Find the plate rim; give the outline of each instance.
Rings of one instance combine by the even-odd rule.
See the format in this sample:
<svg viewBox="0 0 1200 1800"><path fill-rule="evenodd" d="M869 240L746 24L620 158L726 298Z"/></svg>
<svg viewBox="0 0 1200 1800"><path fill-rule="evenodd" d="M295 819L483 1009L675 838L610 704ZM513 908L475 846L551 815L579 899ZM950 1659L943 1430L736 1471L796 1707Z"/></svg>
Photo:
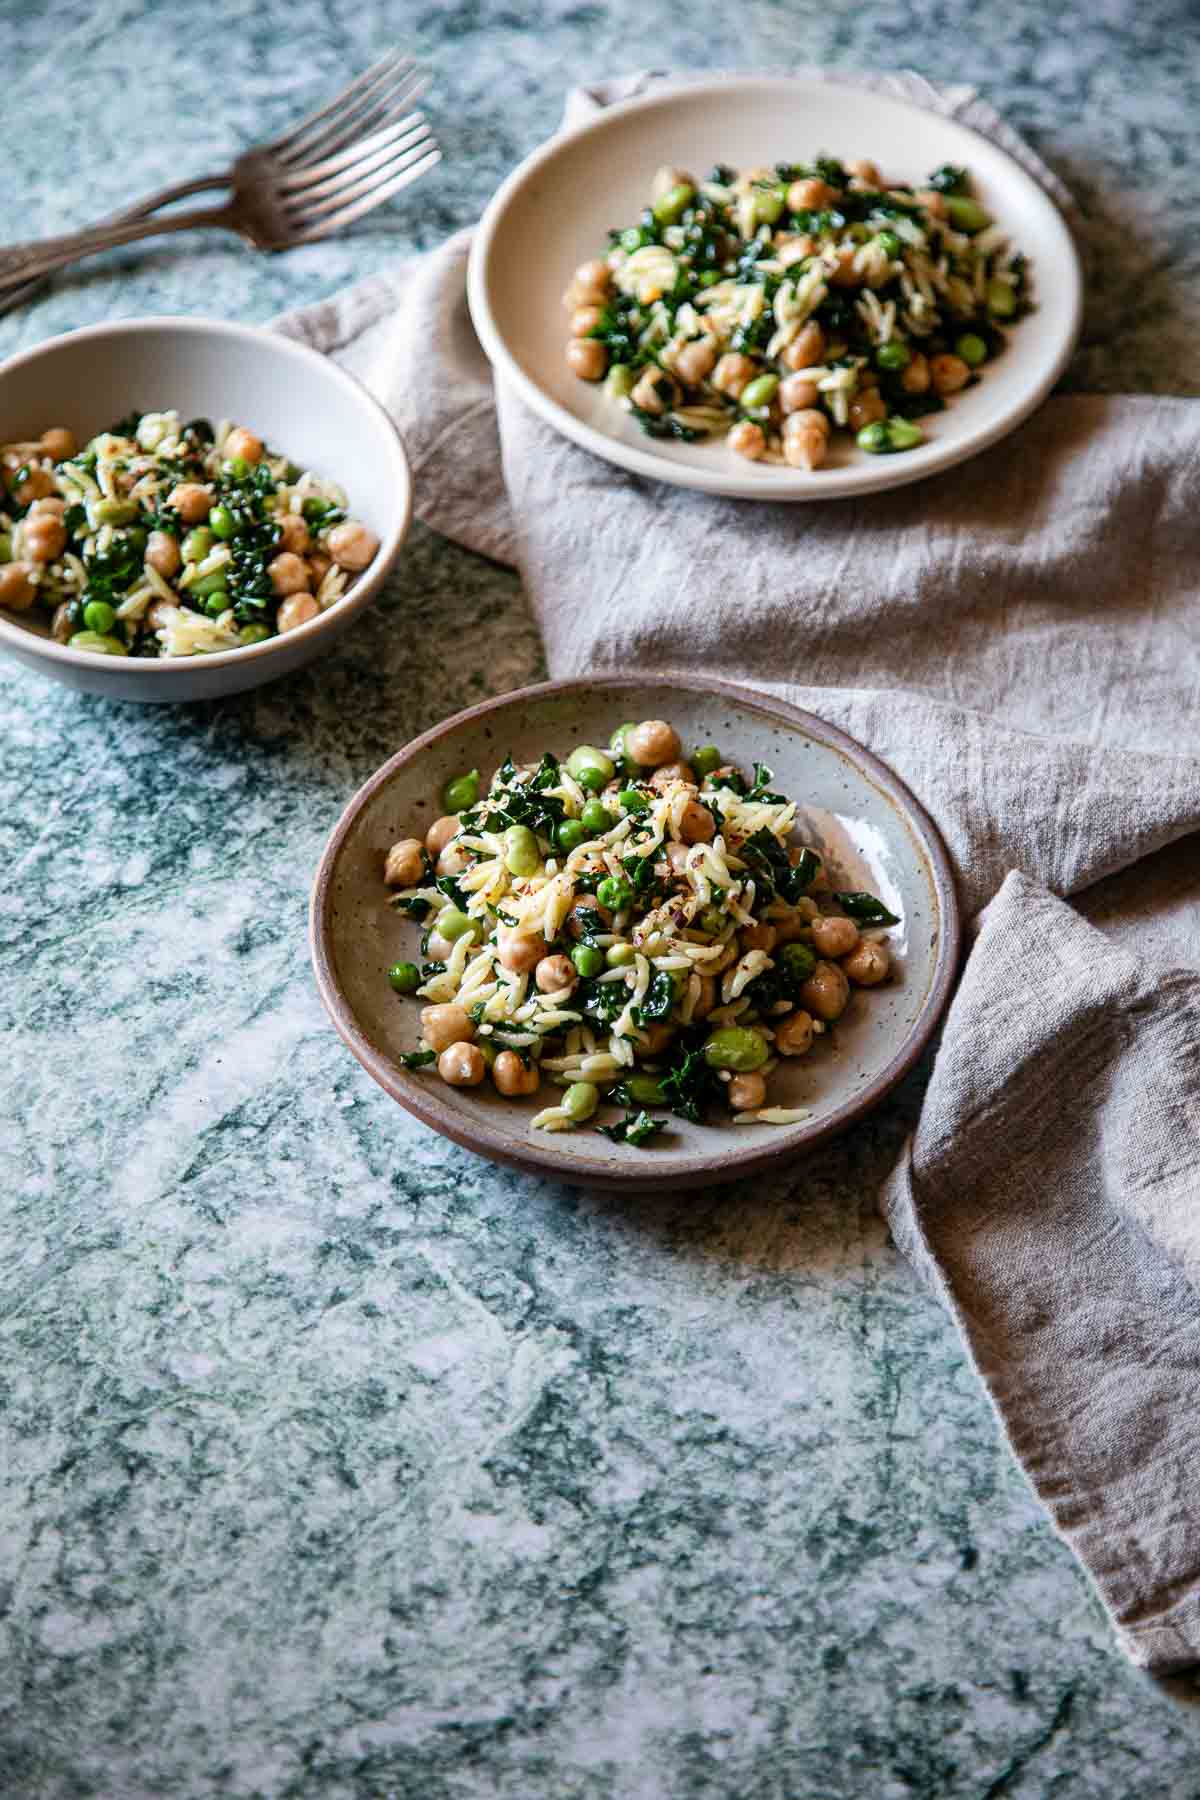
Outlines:
<svg viewBox="0 0 1200 1800"><path fill-rule="evenodd" d="M631 114L656 110L682 100L787 86L799 95L834 85L811 76L783 74L696 81L610 105L578 126L558 132L523 158L501 184L484 210L471 242L467 271L467 300L473 326L496 378L508 380L531 410L569 440L615 466L640 476L713 495L788 504L856 497L909 485L970 460L1019 428L1044 402L1072 359L1082 330L1084 273L1071 227L1053 198L1003 146L966 123L900 96L840 83L847 92L870 95L892 107L934 120L981 142L1035 192L1061 230L1064 265L1056 284L1068 288L1069 326L1048 369L1015 409L964 441L931 442L902 456L881 459L876 469L857 464L819 476L809 472L771 469L769 478L725 466L711 471L665 458L590 425L546 393L524 370L508 349L487 298L487 263L505 212L518 190L548 162L581 139L606 131Z"/></svg>
<svg viewBox="0 0 1200 1800"><path fill-rule="evenodd" d="M326 841L314 876L309 911L309 946L318 993L337 1033L363 1068L389 1096L426 1125L475 1154L536 1176L609 1190L659 1189L663 1191L715 1185L764 1172L786 1156L810 1150L839 1134L870 1111L905 1078L922 1055L948 1007L961 961L963 938L962 912L950 857L938 826L904 781L886 763L840 727L788 702L737 684L684 671L649 675L605 674L534 683L465 707L404 745L359 787L341 812ZM334 874L342 848L362 812L395 772L462 727L503 709L579 692L592 693L599 687L622 691L658 689L722 698L798 731L848 757L893 803L927 859L939 911L939 939L928 989L912 1029L887 1063L859 1092L821 1120L782 1127L770 1142L698 1156L692 1169L656 1172L653 1166L624 1169L609 1159L574 1154L568 1163L556 1157L552 1146L523 1145L481 1123L466 1122L434 1089L378 1051L361 1029L337 979L331 924Z"/></svg>

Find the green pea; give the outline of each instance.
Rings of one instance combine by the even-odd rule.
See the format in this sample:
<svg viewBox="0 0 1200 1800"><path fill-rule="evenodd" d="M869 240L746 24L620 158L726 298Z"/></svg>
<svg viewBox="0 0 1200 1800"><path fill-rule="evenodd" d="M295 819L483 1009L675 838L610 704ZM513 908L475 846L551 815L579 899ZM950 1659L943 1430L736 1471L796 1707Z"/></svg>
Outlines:
<svg viewBox="0 0 1200 1800"><path fill-rule="evenodd" d="M582 786L591 791L601 791L615 775L615 766L610 756L590 745L584 745L576 748L567 759L566 768L568 773Z"/></svg>
<svg viewBox="0 0 1200 1800"><path fill-rule="evenodd" d="M210 592L205 600L205 610L212 618L219 618L229 607L229 597L225 588L221 587Z"/></svg>
<svg viewBox="0 0 1200 1800"><path fill-rule="evenodd" d="M717 746L709 744L698 747L692 754L690 758L691 767L696 775L703 778L715 771L722 764L722 755Z"/></svg>
<svg viewBox="0 0 1200 1800"><path fill-rule="evenodd" d="M555 841L560 849L568 854L587 840L587 830L579 819L563 819L555 831Z"/></svg>
<svg viewBox="0 0 1200 1800"><path fill-rule="evenodd" d="M974 368L979 366L987 359L988 349L985 339L974 333L964 333L955 341L955 352L970 367Z"/></svg>
<svg viewBox="0 0 1200 1800"><path fill-rule="evenodd" d="M638 378L636 369L626 364L614 364L609 368L605 383L605 391L611 399L619 400L628 397L636 384Z"/></svg>
<svg viewBox="0 0 1200 1800"><path fill-rule="evenodd" d="M714 905L709 905L702 909L698 917L698 923L701 930L711 936L719 936L724 929L726 922L726 916L722 910Z"/></svg>
<svg viewBox="0 0 1200 1800"><path fill-rule="evenodd" d="M399 993L406 994L414 992L420 984L421 978L419 967L411 962L401 961L392 965L387 972L387 978L392 988Z"/></svg>
<svg viewBox="0 0 1200 1800"><path fill-rule="evenodd" d="M624 967L632 965L636 958L636 951L633 945L625 942L618 942L608 947L605 954L608 967Z"/></svg>
<svg viewBox="0 0 1200 1800"><path fill-rule="evenodd" d="M641 813L649 810L651 803L650 799L642 792L635 788L623 788L618 794L618 803L625 813Z"/></svg>
<svg viewBox="0 0 1200 1800"><path fill-rule="evenodd" d="M861 429L857 435L856 441L861 449L872 454L886 454L892 449L886 421L875 421Z"/></svg>
<svg viewBox="0 0 1200 1800"><path fill-rule="evenodd" d="M249 472L250 465L242 457L233 457L225 460L222 465L222 472L227 476L235 480L244 480Z"/></svg>
<svg viewBox="0 0 1200 1800"><path fill-rule="evenodd" d="M1017 306L1017 297L1013 283L996 276L987 285L987 304L989 312L997 318L1011 318L1015 314Z"/></svg>
<svg viewBox="0 0 1200 1800"><path fill-rule="evenodd" d="M76 648L108 655L126 656L128 652L124 643L114 635L101 634L90 630L85 630L74 634L69 640L70 646Z"/></svg>
<svg viewBox="0 0 1200 1800"><path fill-rule="evenodd" d="M83 613L83 621L88 630L101 634L109 634L116 620L116 610L108 603L101 601L93 601L85 605Z"/></svg>
<svg viewBox="0 0 1200 1800"><path fill-rule="evenodd" d="M878 368L888 371L900 371L906 368L911 360L911 353L907 346L901 342L893 340L880 346L876 352L875 359Z"/></svg>
<svg viewBox="0 0 1200 1800"><path fill-rule="evenodd" d="M450 942L454 942L469 934L477 934L480 928L478 922L454 905L448 905L439 912L434 923L434 930Z"/></svg>
<svg viewBox="0 0 1200 1800"><path fill-rule="evenodd" d="M238 633L240 643L244 646L250 646L267 640L271 635L271 631L265 624L251 623L242 626Z"/></svg>
<svg viewBox="0 0 1200 1800"><path fill-rule="evenodd" d="M900 238L894 231L886 229L879 232L875 238L881 250L893 261L901 255L902 247Z"/></svg>
<svg viewBox="0 0 1200 1800"><path fill-rule="evenodd" d="M949 195L945 199L945 204L950 223L959 231L969 235L973 235L985 229L992 221L991 215L974 200L963 196Z"/></svg>
<svg viewBox="0 0 1200 1800"><path fill-rule="evenodd" d="M901 452L917 447L926 440L919 425L900 416L893 416L887 422L893 451Z"/></svg>
<svg viewBox="0 0 1200 1800"><path fill-rule="evenodd" d="M0 564L6 564L12 560L12 541L9 533L0 533Z"/></svg>
<svg viewBox="0 0 1200 1800"><path fill-rule="evenodd" d="M208 524L213 534L223 540L233 539L237 532L237 523L231 510L222 503L210 509Z"/></svg>
<svg viewBox="0 0 1200 1800"><path fill-rule="evenodd" d="M446 813L459 813L474 806L479 797L480 781L478 769L473 769L465 774L455 777L446 784L443 791L443 803Z"/></svg>
<svg viewBox="0 0 1200 1800"><path fill-rule="evenodd" d="M765 1039L747 1028L729 1026L714 1032L704 1043L703 1052L706 1063L711 1067L741 1073L751 1072L761 1067L769 1059L769 1047Z"/></svg>
<svg viewBox="0 0 1200 1800"><path fill-rule="evenodd" d="M96 526L107 525L120 526L129 524L138 517L138 508L136 503L107 497L91 503L90 516Z"/></svg>
<svg viewBox="0 0 1200 1800"><path fill-rule="evenodd" d="M631 761L626 745L626 735L635 728L636 721L627 721L616 728L610 739L609 749L616 755Z"/></svg>
<svg viewBox="0 0 1200 1800"><path fill-rule="evenodd" d="M182 546L185 563L201 563L210 552L213 540L213 533L206 527L199 527L190 531L185 538Z"/></svg>
<svg viewBox="0 0 1200 1800"><path fill-rule="evenodd" d="M655 202L652 209L656 220L661 224L668 225L676 223L695 197L695 188L689 183L678 183L673 186Z"/></svg>
<svg viewBox="0 0 1200 1800"><path fill-rule="evenodd" d="M578 1081L570 1084L564 1092L562 1104L569 1117L575 1122L583 1122L595 1113L599 1104L599 1090L593 1083L586 1081Z"/></svg>
<svg viewBox="0 0 1200 1800"><path fill-rule="evenodd" d="M536 837L531 829L522 825L515 825L506 829L504 836L504 863L511 874L522 877L534 875L540 866L541 859Z"/></svg>
<svg viewBox="0 0 1200 1800"><path fill-rule="evenodd" d="M571 951L571 960L578 974L585 979L590 979L601 973L605 966L605 954L599 947L586 944L579 944Z"/></svg>
<svg viewBox="0 0 1200 1800"><path fill-rule="evenodd" d="M811 976L815 968L817 959L812 949L803 943L793 942L782 947L777 954L777 961L789 978L798 983L805 981Z"/></svg>
<svg viewBox="0 0 1200 1800"><path fill-rule="evenodd" d="M625 1079L624 1086L633 1102L640 1106L665 1105L665 1098L660 1081L656 1077L646 1074L634 1074Z"/></svg>
<svg viewBox="0 0 1200 1800"><path fill-rule="evenodd" d="M768 406L779 385L779 378L774 374L768 373L757 377L748 383L739 397L739 404L745 411Z"/></svg>
<svg viewBox="0 0 1200 1800"><path fill-rule="evenodd" d="M778 222L784 210L786 196L782 187L773 189L756 189L754 195L754 207L756 223L773 225Z"/></svg>
<svg viewBox="0 0 1200 1800"><path fill-rule="evenodd" d="M581 810L580 821L591 835L600 836L613 828L615 820L603 803L597 799L590 799Z"/></svg>
<svg viewBox="0 0 1200 1800"><path fill-rule="evenodd" d="M203 599L218 592L224 592L227 584L227 576L225 568L221 568L189 584L187 591L194 598Z"/></svg>
<svg viewBox="0 0 1200 1800"><path fill-rule="evenodd" d="M631 906L633 898L633 891L629 882L622 878L610 876L601 881L596 891L596 896L601 905L615 912Z"/></svg>

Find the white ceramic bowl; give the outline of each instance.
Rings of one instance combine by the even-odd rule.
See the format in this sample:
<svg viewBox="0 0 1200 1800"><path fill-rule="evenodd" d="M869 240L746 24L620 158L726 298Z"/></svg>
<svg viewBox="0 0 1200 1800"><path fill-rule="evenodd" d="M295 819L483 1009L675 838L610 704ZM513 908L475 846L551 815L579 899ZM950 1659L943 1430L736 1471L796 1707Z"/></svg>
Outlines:
<svg viewBox="0 0 1200 1800"><path fill-rule="evenodd" d="M149 317L92 326L48 340L0 365L0 441L37 437L50 425L68 425L82 442L132 410L177 408L184 417L231 418L248 426L291 460L337 481L347 492L354 517L362 519L381 539L377 556L340 601L311 622L253 647L194 657L155 660L101 656L59 644L49 637L43 613L0 613L0 648L39 673L87 692L132 701L190 701L239 692L289 673L324 653L377 594L399 552L411 519L411 480L403 446L388 416L360 385L325 357L276 333L249 326L188 317Z"/></svg>
<svg viewBox="0 0 1200 1800"><path fill-rule="evenodd" d="M519 165L490 202L473 242L468 281L471 314L488 359L534 411L575 442L629 471L708 492L750 498L799 501L868 493L912 482L963 461L1011 431L1044 399L1070 359L1080 323L1083 280L1068 226L1047 194L1004 151L966 127L901 100L811 79L737 79L698 85L613 107L581 129L554 139ZM579 381L565 365L566 323L560 300L576 265L605 252L608 228L636 222L647 202L653 173L664 164L704 172L717 161L744 167L810 159L819 153L875 160L889 180L922 180L945 162L968 165L978 196L1030 258L1036 310L1012 330L1008 351L984 372L984 380L953 399L945 412L922 421L928 441L916 450L882 458L859 451L848 434L836 434L829 464L814 472L747 462L723 445L650 441L631 417L605 398L602 387Z"/></svg>
<svg viewBox="0 0 1200 1800"><path fill-rule="evenodd" d="M524 1170L603 1187L694 1186L744 1177L788 1161L857 1121L912 1068L946 1007L957 970L961 928L951 869L937 829L896 775L844 732L788 705L734 685L686 676L604 677L544 684L486 701L446 721L397 754L354 796L326 845L313 890L311 943L319 990L339 1033L370 1075L394 1098L436 1130L475 1151ZM787 1126L671 1123L652 1151L610 1142L592 1129L558 1134L531 1129L530 1120L554 1090L518 1104L500 1097L490 1083L478 1089L449 1088L434 1075L405 1071L398 1057L418 1045L421 1003L395 995L386 980L390 964L417 956L420 930L391 906L382 875L386 851L399 837L422 835L442 810L439 798L446 779L474 766L489 775L509 752L518 763L536 762L547 747L563 754L578 742L605 742L622 719L648 717L670 719L688 744L711 742L748 771L757 758L773 768L777 786L798 799L801 837L820 850L836 886L876 892L901 921L888 935L896 977L882 988L857 991L835 1034L804 1058L785 1062L771 1077L772 1104L809 1109L810 1117Z"/></svg>

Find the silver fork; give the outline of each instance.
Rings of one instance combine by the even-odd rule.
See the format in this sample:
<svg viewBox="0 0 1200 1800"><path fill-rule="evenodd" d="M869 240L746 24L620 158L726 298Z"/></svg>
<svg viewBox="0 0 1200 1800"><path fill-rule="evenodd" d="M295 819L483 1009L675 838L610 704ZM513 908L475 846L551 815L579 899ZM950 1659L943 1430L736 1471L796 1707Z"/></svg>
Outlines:
<svg viewBox="0 0 1200 1800"><path fill-rule="evenodd" d="M6 310L35 289L45 275L82 257L157 234L217 226L234 231L259 250L277 251L323 239L398 193L440 161L440 152L425 116L411 107L429 82L409 59L391 52L321 108L276 139L243 153L225 173L199 177L153 194L129 210L82 231L0 249L0 310ZM226 203L162 215L160 209L184 197L223 186L233 189Z"/></svg>

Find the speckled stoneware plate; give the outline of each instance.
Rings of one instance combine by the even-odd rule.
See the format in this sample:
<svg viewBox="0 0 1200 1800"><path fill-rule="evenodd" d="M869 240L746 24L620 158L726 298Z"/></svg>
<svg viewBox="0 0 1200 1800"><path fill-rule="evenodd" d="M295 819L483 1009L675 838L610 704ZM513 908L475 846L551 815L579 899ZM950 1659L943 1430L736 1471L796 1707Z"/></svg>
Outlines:
<svg viewBox="0 0 1200 1800"><path fill-rule="evenodd" d="M602 1187L699 1186L757 1173L845 1129L882 1098L916 1062L947 1004L959 957L959 916L948 859L937 830L912 795L886 766L841 731L800 710L732 685L667 676L559 682L524 689L462 712L404 748L360 789L335 827L318 868L311 910L311 949L320 993L339 1033L375 1081L424 1122L478 1153L531 1172ZM417 954L419 929L390 907L382 873L386 850L401 836L422 835L442 810L439 797L447 779L475 766L488 776L509 752L518 763L537 761L547 747L565 755L580 742L605 743L623 719L666 717L687 743L713 743L747 770L758 759L773 768L777 785L799 800L799 836L822 851L836 887L874 890L902 922L888 934L897 974L887 987L856 991L833 1042L820 1042L808 1057L784 1063L771 1078L771 1104L811 1109L809 1119L791 1126L671 1123L648 1150L613 1144L590 1127L566 1134L530 1130L530 1119L550 1100L547 1093L518 1103L501 1099L491 1086L455 1090L427 1073L408 1073L395 1058L418 1044L421 1002L396 996L386 981L389 965ZM601 1122L621 1116L611 1107L601 1112Z"/></svg>
<svg viewBox="0 0 1200 1800"><path fill-rule="evenodd" d="M869 493L916 481L975 455L1018 426L1044 400L1072 354L1081 318L1082 277L1070 231L1048 195L1013 159L971 129L899 99L810 79L737 78L694 85L610 108L583 128L556 138L521 163L491 201L473 239L468 286L472 317L489 360L535 412L581 446L634 473L709 492L749 498L800 501ZM742 168L809 159L819 154L875 160L886 179L919 183L946 162L969 167L977 196L1030 259L1037 310L1012 331L1008 350L941 414L923 421L928 441L912 452L880 457L860 451L848 434L836 434L828 463L815 472L748 462L723 445L653 441L595 385L577 380L565 364L566 323L560 300L576 266L605 252L608 228L638 221L657 168L666 165L702 172L721 161Z"/></svg>

